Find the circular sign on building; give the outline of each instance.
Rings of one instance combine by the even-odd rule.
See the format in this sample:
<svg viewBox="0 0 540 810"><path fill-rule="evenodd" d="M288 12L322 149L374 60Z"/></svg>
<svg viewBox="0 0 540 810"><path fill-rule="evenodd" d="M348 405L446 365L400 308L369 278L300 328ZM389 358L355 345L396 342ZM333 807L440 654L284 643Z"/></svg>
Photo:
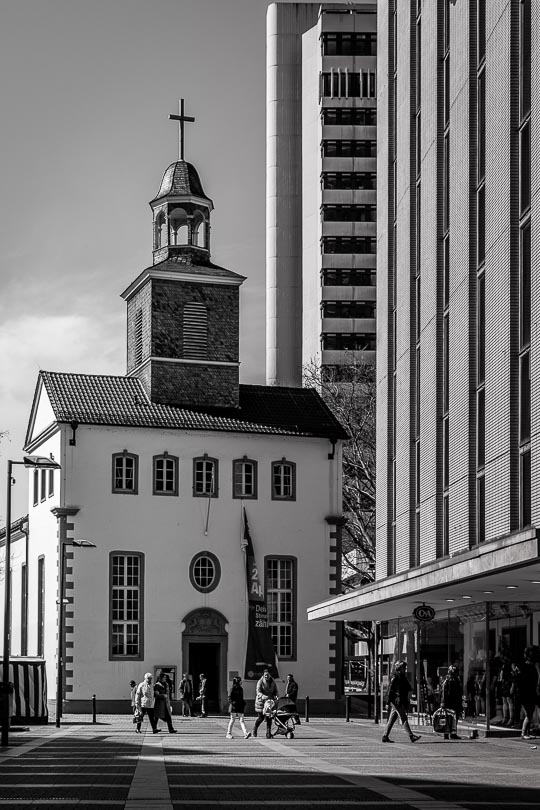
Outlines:
<svg viewBox="0 0 540 810"><path fill-rule="evenodd" d="M417 621L422 622L429 622L433 620L435 616L435 612L434 608L424 603L413 610L413 615Z"/></svg>

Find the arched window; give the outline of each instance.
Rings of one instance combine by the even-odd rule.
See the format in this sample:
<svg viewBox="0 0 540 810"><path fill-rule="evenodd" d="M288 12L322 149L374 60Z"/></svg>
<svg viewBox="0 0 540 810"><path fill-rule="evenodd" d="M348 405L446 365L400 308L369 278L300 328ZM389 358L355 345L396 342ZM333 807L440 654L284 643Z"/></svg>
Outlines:
<svg viewBox="0 0 540 810"><path fill-rule="evenodd" d="M188 245L188 220L186 211L181 208L176 208L169 214L170 234L170 245Z"/></svg>
<svg viewBox="0 0 540 810"><path fill-rule="evenodd" d="M178 458L165 452L164 454L153 458L153 495L178 495Z"/></svg>
<svg viewBox="0 0 540 810"><path fill-rule="evenodd" d="M187 359L207 359L207 310L204 304L196 302L185 303L183 314L183 357Z"/></svg>
<svg viewBox="0 0 540 810"><path fill-rule="evenodd" d="M192 244L202 248L206 247L205 232L205 221L203 216L200 212L196 212L193 217L192 222Z"/></svg>
<svg viewBox="0 0 540 810"><path fill-rule="evenodd" d="M155 250L159 249L165 245L167 241L165 237L166 237L165 225L165 215L163 211L160 211L156 217L155 222L155 229L154 240Z"/></svg>

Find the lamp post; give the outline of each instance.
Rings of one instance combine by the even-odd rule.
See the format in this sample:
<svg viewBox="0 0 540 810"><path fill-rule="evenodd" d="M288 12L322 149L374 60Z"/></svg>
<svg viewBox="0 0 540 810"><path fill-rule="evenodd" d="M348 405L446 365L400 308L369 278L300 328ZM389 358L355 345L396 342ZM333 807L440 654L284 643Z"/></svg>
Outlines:
<svg viewBox="0 0 540 810"><path fill-rule="evenodd" d="M11 631L10 611L11 593L11 571L10 566L11 544L11 500L12 470L14 465L21 465L27 468L60 470L62 466L50 458L30 455L23 457L22 461L7 460L7 467L6 529L5 553L4 566L4 616L3 639L3 675L0 690L1 714L2 719L1 742L2 746L7 746L9 742L9 697L11 689L9 678L10 641Z"/></svg>
<svg viewBox="0 0 540 810"><path fill-rule="evenodd" d="M56 709L56 716L55 725L59 729L62 715L63 691L63 667L64 645L64 602L65 580L65 548L68 546L80 548L95 548L96 546L92 541L80 539L78 540L70 540L60 539L60 566L58 613L58 638L57 661L57 686Z"/></svg>

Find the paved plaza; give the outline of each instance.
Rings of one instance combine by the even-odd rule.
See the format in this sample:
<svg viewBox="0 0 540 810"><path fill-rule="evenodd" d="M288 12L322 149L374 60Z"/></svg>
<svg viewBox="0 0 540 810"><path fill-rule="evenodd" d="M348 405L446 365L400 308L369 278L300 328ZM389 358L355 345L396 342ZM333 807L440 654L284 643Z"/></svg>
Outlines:
<svg viewBox="0 0 540 810"><path fill-rule="evenodd" d="M130 717L106 716L93 725L89 716L67 716L61 730L52 725L12 732L9 749L0 749L0 807L78 808L88 810L108 806L135 810L172 810L220 807L249 809L263 806L381 810L457 810L463 808L500 808L506 810L540 806L540 747L517 738L446 741L421 727L422 739L412 745L401 728L394 728L394 745L382 744L380 729L368 720L345 723L343 719L313 719L309 724L301 723L294 740L264 738L244 740L236 725L234 740L225 739L227 718L187 719L174 718L179 734L152 734L147 725L144 734L136 735Z"/></svg>

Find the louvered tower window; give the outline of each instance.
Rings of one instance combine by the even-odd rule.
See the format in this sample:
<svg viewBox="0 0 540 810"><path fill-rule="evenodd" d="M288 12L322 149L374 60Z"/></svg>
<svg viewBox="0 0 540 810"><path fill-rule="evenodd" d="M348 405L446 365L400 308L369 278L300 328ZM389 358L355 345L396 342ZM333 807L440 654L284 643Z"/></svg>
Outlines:
<svg viewBox="0 0 540 810"><path fill-rule="evenodd" d="M207 311L206 306L200 303L193 302L185 305L184 309L183 328L183 357L189 359L206 359L207 355Z"/></svg>
<svg viewBox="0 0 540 810"><path fill-rule="evenodd" d="M138 309L135 315L135 323L134 330L135 334L134 345L134 361L136 367L142 362L143 350L143 316L142 309Z"/></svg>

